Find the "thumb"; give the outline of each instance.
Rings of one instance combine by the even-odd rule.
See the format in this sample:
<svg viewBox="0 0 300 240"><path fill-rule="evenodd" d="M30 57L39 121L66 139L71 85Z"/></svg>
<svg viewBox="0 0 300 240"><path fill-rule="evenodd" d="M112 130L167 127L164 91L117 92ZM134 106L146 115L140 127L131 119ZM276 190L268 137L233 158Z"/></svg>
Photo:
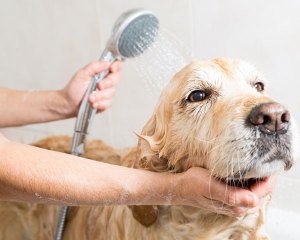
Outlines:
<svg viewBox="0 0 300 240"><path fill-rule="evenodd" d="M110 65L110 63L105 61L95 61L87 65L82 69L84 74L89 77L92 77L101 72L108 69Z"/></svg>
<svg viewBox="0 0 300 240"><path fill-rule="evenodd" d="M220 201L227 205L231 206L242 207L253 207L257 206L258 202L258 200L257 195L246 189L230 186L226 184L220 180L213 177L214 176L209 176L209 179L206 187L207 191L206 196L214 200Z"/></svg>

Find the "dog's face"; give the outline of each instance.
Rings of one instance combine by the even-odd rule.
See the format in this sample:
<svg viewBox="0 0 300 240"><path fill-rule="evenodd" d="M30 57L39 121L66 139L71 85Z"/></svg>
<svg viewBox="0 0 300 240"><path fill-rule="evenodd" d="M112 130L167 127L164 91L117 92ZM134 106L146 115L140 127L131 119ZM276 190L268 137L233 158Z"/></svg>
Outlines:
<svg viewBox="0 0 300 240"><path fill-rule="evenodd" d="M266 83L254 67L242 61L223 59L218 59L211 61L194 62L175 75L163 92L153 116L143 130L141 143L146 150L142 151L143 166L159 171L183 171L194 166L200 166L209 169L213 175L230 182L236 179L262 179L276 172L289 169L292 165L295 148L295 126L287 109L266 95Z"/></svg>

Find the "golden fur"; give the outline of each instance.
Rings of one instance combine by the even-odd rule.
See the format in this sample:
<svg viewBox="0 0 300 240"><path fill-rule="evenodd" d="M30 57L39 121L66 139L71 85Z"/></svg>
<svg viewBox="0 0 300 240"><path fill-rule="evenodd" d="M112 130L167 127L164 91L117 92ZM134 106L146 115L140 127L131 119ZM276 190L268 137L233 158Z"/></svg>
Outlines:
<svg viewBox="0 0 300 240"><path fill-rule="evenodd" d="M114 149L100 141L94 141L87 143L85 157L101 161L154 171L182 172L194 166L204 167L210 170L212 175L225 179L235 176L252 159L246 154L250 151L251 143L255 142L244 123L249 113L254 106L260 103L273 102L264 92L257 92L254 86L255 82L262 82L261 77L252 66L242 61L223 59L218 59L211 61L201 61L192 63L176 74L164 90L160 98L153 115L147 123L139 137L139 145L131 150L121 152ZM251 239L269 239L263 230L264 216L264 208L260 209L241 218L234 218L214 213L207 210L184 206L93 206L91 207L71 207L68 218L64 239L117 239L124 240L145 239L158 240L165 239L230 240ZM58 215L58 207L49 205L22 203L0 203L0 239L53 239ZM50 137L33 145L57 151L69 153L71 141L70 137ZM266 176L274 172L278 172L286 167L281 161L272 162L266 167L258 161L249 174L256 177ZM198 89L204 89L210 93L210 97L201 102L191 103L185 101L190 93ZM291 147L285 150L292 157L294 153L294 138L292 134L294 125L292 123L288 133L291 139Z"/></svg>

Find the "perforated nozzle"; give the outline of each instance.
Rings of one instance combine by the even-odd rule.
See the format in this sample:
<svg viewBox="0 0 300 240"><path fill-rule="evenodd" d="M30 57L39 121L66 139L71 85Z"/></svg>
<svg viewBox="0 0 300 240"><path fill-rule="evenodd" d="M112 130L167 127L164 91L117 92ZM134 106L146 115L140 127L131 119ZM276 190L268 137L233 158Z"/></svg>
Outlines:
<svg viewBox="0 0 300 240"><path fill-rule="evenodd" d="M158 32L159 26L159 21L157 17L150 11L141 9L135 9L124 13L118 18L115 24L110 41L108 45L109 50L115 55L117 55L123 58L129 58L137 56L143 53L153 42Z"/></svg>

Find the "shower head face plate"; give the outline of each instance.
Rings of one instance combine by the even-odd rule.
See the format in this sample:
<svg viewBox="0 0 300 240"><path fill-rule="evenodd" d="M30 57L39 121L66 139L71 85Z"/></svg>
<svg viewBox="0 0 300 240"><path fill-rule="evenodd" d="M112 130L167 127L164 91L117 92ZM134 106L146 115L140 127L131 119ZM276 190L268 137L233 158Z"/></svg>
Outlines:
<svg viewBox="0 0 300 240"><path fill-rule="evenodd" d="M135 57L141 54L150 47L158 33L159 27L159 21L157 17L150 11L141 9L137 9L126 12L119 17L114 26L110 43L110 51L119 56L123 58L130 58Z"/></svg>

